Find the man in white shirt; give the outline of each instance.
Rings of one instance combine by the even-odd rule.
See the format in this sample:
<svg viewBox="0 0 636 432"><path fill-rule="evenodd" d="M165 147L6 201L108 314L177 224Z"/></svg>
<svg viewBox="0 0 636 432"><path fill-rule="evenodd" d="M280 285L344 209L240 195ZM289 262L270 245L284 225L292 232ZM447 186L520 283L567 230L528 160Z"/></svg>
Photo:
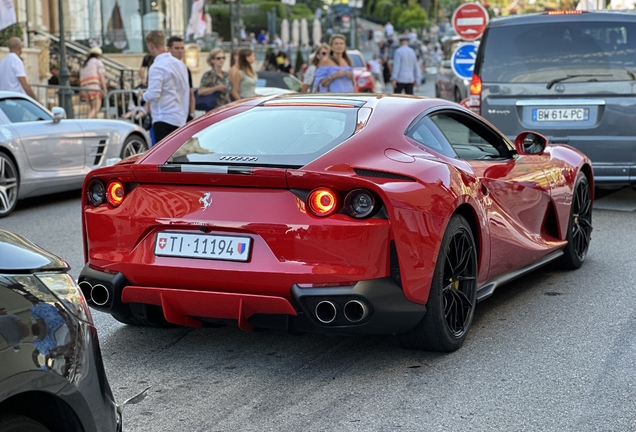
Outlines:
<svg viewBox="0 0 636 432"><path fill-rule="evenodd" d="M172 56L167 49L165 36L161 31L152 30L145 38L148 50L155 59L148 72L148 88L142 96L142 104L147 102L150 104L155 142L159 142L178 128L184 126L189 113L190 101L190 92L187 69L184 63Z"/></svg>
<svg viewBox="0 0 636 432"><path fill-rule="evenodd" d="M22 50L22 42L20 38L16 37L11 37L8 43L9 53L0 63L0 90L5 91L12 91L26 94L32 98L37 99L26 79L26 73L23 61L20 57Z"/></svg>
<svg viewBox="0 0 636 432"><path fill-rule="evenodd" d="M177 36L172 36L167 40L167 44L168 50L170 54L179 60L183 61L185 54L185 49L184 40ZM194 117L195 111L195 99L193 87L193 83L191 71L186 67L188 74L188 79L190 91L190 99L189 114L186 121L187 122L191 121Z"/></svg>
<svg viewBox="0 0 636 432"><path fill-rule="evenodd" d="M385 24L385 34L388 40L393 38L394 31L394 28L390 21Z"/></svg>

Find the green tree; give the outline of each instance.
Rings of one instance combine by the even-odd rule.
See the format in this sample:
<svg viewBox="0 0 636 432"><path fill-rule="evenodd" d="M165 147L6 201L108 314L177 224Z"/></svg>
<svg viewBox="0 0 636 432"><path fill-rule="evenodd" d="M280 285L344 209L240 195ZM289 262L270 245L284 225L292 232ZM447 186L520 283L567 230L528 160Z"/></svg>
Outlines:
<svg viewBox="0 0 636 432"><path fill-rule="evenodd" d="M397 21L397 25L402 28L414 28L419 30L423 27L428 26L428 17L426 12L419 4L415 3L410 5L406 9L402 11Z"/></svg>
<svg viewBox="0 0 636 432"><path fill-rule="evenodd" d="M0 31L0 46L6 47L10 38L13 37L18 37L23 38L23 32L20 23L16 23Z"/></svg>

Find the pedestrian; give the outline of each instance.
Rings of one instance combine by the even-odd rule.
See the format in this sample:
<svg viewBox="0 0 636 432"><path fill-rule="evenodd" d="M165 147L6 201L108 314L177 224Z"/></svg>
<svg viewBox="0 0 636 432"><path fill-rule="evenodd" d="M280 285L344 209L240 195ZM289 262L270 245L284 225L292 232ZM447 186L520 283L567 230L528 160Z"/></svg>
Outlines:
<svg viewBox="0 0 636 432"><path fill-rule="evenodd" d="M319 92L353 92L355 88L353 75L352 62L346 52L346 41L344 35L336 34L330 38L329 47L330 45L330 55L322 58L319 63L316 73L315 80L318 84L317 88Z"/></svg>
<svg viewBox="0 0 636 432"><path fill-rule="evenodd" d="M294 73L294 69L292 67L286 54L286 53L281 51L278 55L277 60L277 71L280 72L292 74Z"/></svg>
<svg viewBox="0 0 636 432"><path fill-rule="evenodd" d="M80 85L82 89L81 95L81 99L89 102L89 110L87 118L92 119L97 117L97 113L101 110L103 98L108 89L105 77L105 68L103 62L101 61L102 51L99 47L93 47L88 51L88 55L79 72Z"/></svg>
<svg viewBox="0 0 636 432"><path fill-rule="evenodd" d="M266 43L266 32L264 29L259 32L257 40L258 40L258 44L262 45Z"/></svg>
<svg viewBox="0 0 636 432"><path fill-rule="evenodd" d="M153 30L148 33L145 38L148 50L154 57L153 65L149 68L148 89L140 95L142 99L142 104L146 102L150 104L153 120L153 129L156 142L160 142L166 137L180 127L185 125L190 105L190 92L187 69L184 63L172 56L167 49L165 36L161 31Z"/></svg>
<svg viewBox="0 0 636 432"><path fill-rule="evenodd" d="M385 35L387 39L392 39L394 32L394 26L390 23L392 22L387 22L384 27L385 31Z"/></svg>
<svg viewBox="0 0 636 432"><path fill-rule="evenodd" d="M9 53L0 63L0 90L17 92L25 94L36 100L37 99L26 78L26 72L23 61L20 57L22 50L22 42L20 38L16 37L11 37L8 42Z"/></svg>
<svg viewBox="0 0 636 432"><path fill-rule="evenodd" d="M404 91L406 94L413 95L415 87L419 81L419 64L414 50L408 46L409 40L408 34L400 35L400 42L401 46L395 51L393 61L393 66L391 78L394 92L399 94Z"/></svg>
<svg viewBox="0 0 636 432"><path fill-rule="evenodd" d="M384 84L382 73L382 66L378 55L373 55L373 58L367 62L369 66L371 72L376 82L381 83L383 88Z"/></svg>
<svg viewBox="0 0 636 432"><path fill-rule="evenodd" d="M212 68L211 70L203 74L198 91L198 95L202 97L217 93L215 108L227 104L229 100L228 89L228 73L222 70L226 59L224 51L219 48L211 50L208 56L207 61Z"/></svg>
<svg viewBox="0 0 636 432"><path fill-rule="evenodd" d="M255 88L257 80L257 75L254 71L252 66L255 60L255 53L250 49L241 49L239 54L237 71L230 76L230 81L232 85L232 95L234 100L238 100L256 96Z"/></svg>
<svg viewBox="0 0 636 432"><path fill-rule="evenodd" d="M185 49L184 40L177 36L171 36L167 42L167 46L170 54L178 60L182 62L185 56ZM193 84L192 75L190 70L186 67L188 76L188 80L190 91L190 96L189 100L190 102L189 108L189 112L186 121L187 123L193 119L195 110L195 102Z"/></svg>
<svg viewBox="0 0 636 432"><path fill-rule="evenodd" d="M305 72L303 79L303 84L301 88L301 93L311 92L315 92L314 80L317 68L319 63L321 59L329 55L330 51L329 45L323 43L319 47L310 61L310 63Z"/></svg>
<svg viewBox="0 0 636 432"><path fill-rule="evenodd" d="M154 59L152 55L148 54L143 57L142 64L139 70L140 83L140 87L145 89L147 87L148 75L148 71L153 62Z"/></svg>
<svg viewBox="0 0 636 432"><path fill-rule="evenodd" d="M278 34L274 34L273 43L276 47L277 50L281 50L283 46L283 42L281 38L280 38Z"/></svg>
<svg viewBox="0 0 636 432"><path fill-rule="evenodd" d="M382 71L383 81L385 85L391 81L391 67L389 59L385 56L386 57L382 57L381 63L382 67Z"/></svg>
<svg viewBox="0 0 636 432"><path fill-rule="evenodd" d="M266 57L266 58L263 62L261 67L261 71L269 71L273 72L277 71L278 67L277 54L273 51L271 51Z"/></svg>

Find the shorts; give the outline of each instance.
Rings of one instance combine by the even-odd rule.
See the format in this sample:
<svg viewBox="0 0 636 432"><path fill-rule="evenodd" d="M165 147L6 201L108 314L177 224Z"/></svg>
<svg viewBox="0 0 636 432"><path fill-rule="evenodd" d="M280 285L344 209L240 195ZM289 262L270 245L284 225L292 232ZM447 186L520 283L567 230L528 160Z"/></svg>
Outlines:
<svg viewBox="0 0 636 432"><path fill-rule="evenodd" d="M81 99L85 101L87 100L90 101L94 100L98 98L101 100L102 98L103 100L103 93L99 91L82 91L81 94Z"/></svg>

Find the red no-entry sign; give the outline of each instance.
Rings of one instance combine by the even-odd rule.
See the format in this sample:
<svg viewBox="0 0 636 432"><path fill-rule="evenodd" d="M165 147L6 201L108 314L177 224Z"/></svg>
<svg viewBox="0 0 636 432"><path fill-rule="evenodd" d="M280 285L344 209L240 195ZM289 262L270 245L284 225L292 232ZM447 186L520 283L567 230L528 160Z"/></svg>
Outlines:
<svg viewBox="0 0 636 432"><path fill-rule="evenodd" d="M475 3L468 3L460 5L454 12L452 19L452 24L455 31L462 39L471 41L479 38L483 33L488 23L489 17L487 11L481 4Z"/></svg>

